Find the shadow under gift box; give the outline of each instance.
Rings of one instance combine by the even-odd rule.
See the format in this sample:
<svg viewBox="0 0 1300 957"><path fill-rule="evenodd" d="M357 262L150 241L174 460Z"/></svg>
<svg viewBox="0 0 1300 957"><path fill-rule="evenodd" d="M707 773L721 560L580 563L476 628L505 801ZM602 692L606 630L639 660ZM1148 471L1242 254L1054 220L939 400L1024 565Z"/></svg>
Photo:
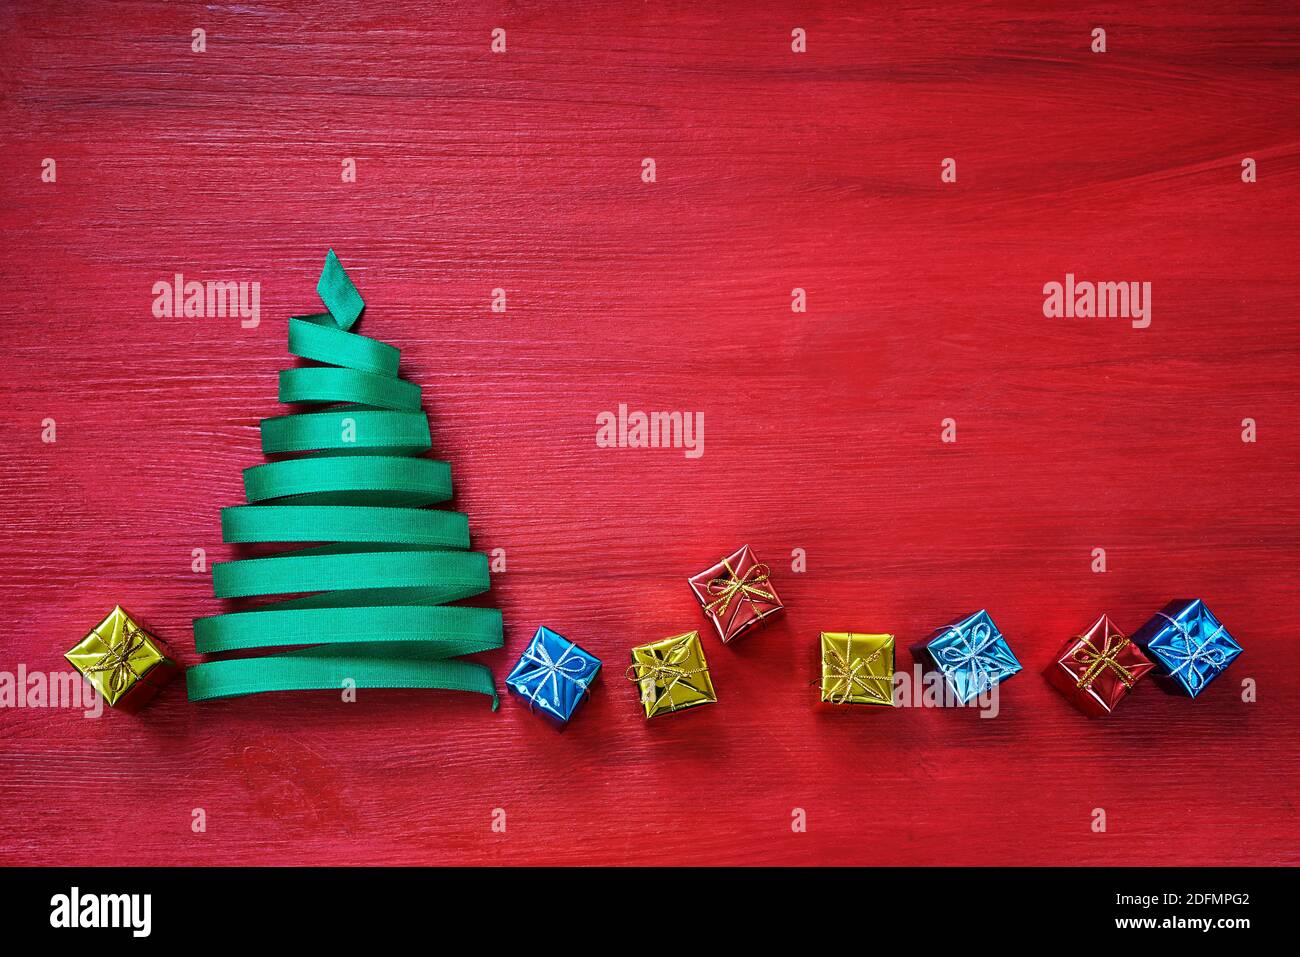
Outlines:
<svg viewBox="0 0 1300 957"><path fill-rule="evenodd" d="M1100 717L1110 714L1144 676L1154 669L1155 665L1143 655L1139 647L1116 628L1104 613L1088 630L1068 640L1044 673L1047 680L1076 708L1090 717Z"/></svg>
<svg viewBox="0 0 1300 957"><path fill-rule="evenodd" d="M727 643L757 628L783 610L783 606L770 579L770 567L758 561L748 544L711 567L687 580L705 615L712 623L722 641Z"/></svg>
<svg viewBox="0 0 1300 957"><path fill-rule="evenodd" d="M1244 651L1200 599L1174 599L1131 637L1156 667L1153 679L1165 692L1195 698Z"/></svg>
<svg viewBox="0 0 1300 957"><path fill-rule="evenodd" d="M506 679L507 688L516 696L528 702L531 710L542 715L562 731L586 697L601 668L601 661L563 636L545 626L541 626Z"/></svg>
<svg viewBox="0 0 1300 957"><path fill-rule="evenodd" d="M936 629L929 638L907 647L913 659L921 664L923 676L937 671L942 674L946 692L962 705L969 705L981 693L1017 674L1023 668L986 609L975 613ZM983 681L976 676L982 672L987 673Z"/></svg>

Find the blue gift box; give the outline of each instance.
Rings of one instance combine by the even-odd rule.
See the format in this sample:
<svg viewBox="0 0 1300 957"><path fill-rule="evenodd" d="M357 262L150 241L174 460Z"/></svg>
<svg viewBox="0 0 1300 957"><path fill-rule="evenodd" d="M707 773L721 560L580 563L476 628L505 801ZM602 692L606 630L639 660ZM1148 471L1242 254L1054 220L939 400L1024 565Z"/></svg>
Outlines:
<svg viewBox="0 0 1300 957"><path fill-rule="evenodd" d="M1200 599L1176 599L1171 601L1131 638L1157 666L1157 675L1163 678L1160 682L1165 688L1195 698L1244 650Z"/></svg>
<svg viewBox="0 0 1300 957"><path fill-rule="evenodd" d="M579 704L585 697L601 666L601 661L561 635L542 625L538 630L517 664L506 679L508 688L517 695L529 701L530 707L561 725L568 722Z"/></svg>
<svg viewBox="0 0 1300 957"><path fill-rule="evenodd" d="M1023 668L986 610L981 610L940 630L939 634L925 645L926 650L959 702L965 704L1003 680L1019 672Z"/></svg>

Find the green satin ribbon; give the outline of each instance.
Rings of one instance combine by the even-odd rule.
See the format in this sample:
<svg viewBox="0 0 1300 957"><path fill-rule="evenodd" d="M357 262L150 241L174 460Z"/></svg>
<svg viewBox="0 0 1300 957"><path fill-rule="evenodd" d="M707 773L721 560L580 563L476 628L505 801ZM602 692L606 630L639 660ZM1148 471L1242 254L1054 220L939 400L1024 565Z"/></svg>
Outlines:
<svg viewBox="0 0 1300 957"><path fill-rule="evenodd" d="M411 588L440 589L447 602L481 593L489 588L487 557L480 552L428 551L422 546L412 545L401 551L353 552L343 550L367 546L329 546L285 553L271 557L218 563L213 570L215 595L220 598L236 598L260 595L385 588Z"/></svg>
<svg viewBox="0 0 1300 957"><path fill-rule="evenodd" d="M292 354L308 359L381 375L397 377L400 351L386 343L341 330L336 324L332 315L326 313L291 318L289 324L289 349Z"/></svg>
<svg viewBox="0 0 1300 957"><path fill-rule="evenodd" d="M355 688L435 688L475 692L491 696L496 709L497 697L491 674L484 666L464 661L439 659L432 654L435 649L413 654L405 649L391 649L386 646L338 645L315 647L276 656L238 659L196 666L187 672L187 686L190 700L209 700L272 691L315 690L326 688L347 688L350 681Z"/></svg>
<svg viewBox="0 0 1300 957"><path fill-rule="evenodd" d="M469 550L468 518L459 512L425 510L421 506L450 499L452 488L448 463L417 457L432 444L417 385L398 378L399 351L389 345L349 332L365 305L331 249L317 289L328 312L289 320L289 352L326 366L297 367L280 372L280 401L287 403L351 403L345 406L263 419L260 429L266 454L313 453L244 470L247 504L222 509L223 539L231 543L326 543L264 557L239 559L213 566L214 592L220 598L305 594L249 609L194 620L196 648L203 655L306 644L272 655L203 662L186 672L190 700L209 700L271 691L399 687L441 688L482 693L499 704L490 670L478 663L453 659L502 647L502 619L496 609L446 605L487 591L490 586L487 556Z"/></svg>
<svg viewBox="0 0 1300 957"><path fill-rule="evenodd" d="M468 517L460 512L360 506L259 505L222 508L223 539L229 543L296 542L332 541L337 542L402 542L456 549L469 549Z"/></svg>
<svg viewBox="0 0 1300 957"><path fill-rule="evenodd" d="M373 410L344 410L273 417L261 421L262 446L264 454L328 450L352 453L356 450L382 449L399 454L415 454L426 450L432 445L427 420L423 413Z"/></svg>
<svg viewBox="0 0 1300 957"><path fill-rule="evenodd" d="M339 645L364 642L383 642L415 648L423 644L437 645L445 651L444 658L492 650L501 644L502 622L499 610L458 606L380 605L372 606L279 609L272 607L199 619L194 624L197 651L207 654L291 644L317 643Z"/></svg>
<svg viewBox="0 0 1300 957"><path fill-rule="evenodd" d="M344 368L314 367L295 367L279 372L279 401L286 404L301 403L342 402L395 410L419 411L421 407L421 389L413 383L379 374Z"/></svg>
<svg viewBox="0 0 1300 957"><path fill-rule="evenodd" d="M396 456L339 456L291 459L245 469L243 474L246 496L249 503L292 497L331 495L338 493L351 494L358 504L374 504L370 501L363 503L359 499L399 498L403 500L393 504L424 505L449 499L452 491L449 466L444 461ZM346 500L326 504L349 504Z"/></svg>

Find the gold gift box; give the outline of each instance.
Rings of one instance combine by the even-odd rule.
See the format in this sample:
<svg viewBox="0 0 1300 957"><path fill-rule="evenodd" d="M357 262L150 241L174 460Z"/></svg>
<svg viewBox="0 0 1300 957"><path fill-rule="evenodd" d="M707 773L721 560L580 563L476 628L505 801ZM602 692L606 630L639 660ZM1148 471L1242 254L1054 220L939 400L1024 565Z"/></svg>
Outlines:
<svg viewBox="0 0 1300 957"><path fill-rule="evenodd" d="M895 657L894 635L884 634L833 633L822 632L820 636L821 654L821 701L836 704L861 704L894 706L893 685Z"/></svg>
<svg viewBox="0 0 1300 957"><path fill-rule="evenodd" d="M661 714L716 702L716 697L697 630L687 633L633 648L631 654L633 664L628 668L627 677L638 684L647 719Z"/></svg>
<svg viewBox="0 0 1300 957"><path fill-rule="evenodd" d="M178 672L179 666L167 656L164 644L139 626L125 610L118 606L64 657L91 684L97 689L109 705L128 712L136 711Z"/></svg>

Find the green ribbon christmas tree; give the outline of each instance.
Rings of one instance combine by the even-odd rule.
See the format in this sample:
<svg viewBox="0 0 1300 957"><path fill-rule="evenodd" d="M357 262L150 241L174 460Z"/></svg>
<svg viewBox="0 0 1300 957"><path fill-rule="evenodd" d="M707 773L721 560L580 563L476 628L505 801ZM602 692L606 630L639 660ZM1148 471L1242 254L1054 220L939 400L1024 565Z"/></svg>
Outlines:
<svg viewBox="0 0 1300 957"><path fill-rule="evenodd" d="M471 550L465 514L423 507L451 498L449 464L423 457L432 444L419 386L398 377L399 350L351 331L365 304L331 249L316 289L328 312L289 319L289 353L320 364L286 369L280 372L279 400L287 404L320 405L320 410L268 418L261 423L263 453L281 459L243 471L247 504L222 509L223 539L231 543L323 543L263 557L219 563L213 569L215 595L227 599L272 595L302 595L246 610L194 620L196 650L206 654L304 645L281 653L204 662L186 672L190 700L207 700L271 691L397 687L440 688L483 693L498 703L491 671L479 663L453 659L502 646L502 617L497 609L446 605L489 590L488 556Z"/></svg>

